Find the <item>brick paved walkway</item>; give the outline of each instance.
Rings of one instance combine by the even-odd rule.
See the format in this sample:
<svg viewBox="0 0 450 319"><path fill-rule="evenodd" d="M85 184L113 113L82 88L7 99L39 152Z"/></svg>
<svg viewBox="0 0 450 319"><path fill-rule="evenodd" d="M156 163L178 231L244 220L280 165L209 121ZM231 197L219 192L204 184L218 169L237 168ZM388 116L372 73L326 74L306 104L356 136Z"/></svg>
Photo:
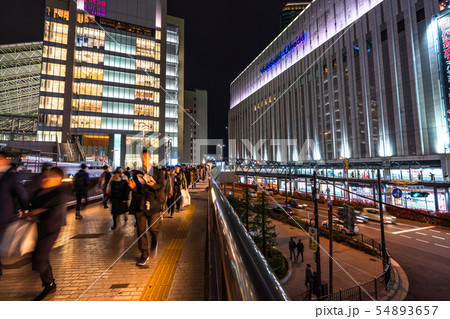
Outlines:
<svg viewBox="0 0 450 319"><path fill-rule="evenodd" d="M129 215L126 225L121 217L118 229L111 231L112 219L109 209L103 209L101 203L91 203L86 210L82 211L83 220L75 220L73 209L67 213L67 225L63 229L51 253L51 261L58 290L48 300L178 300L205 300L205 258L207 194L206 183L198 183L197 189L190 190L192 201L191 207L174 214L174 218L163 218L159 238L158 256L143 267L134 266L140 254L136 245L136 229L134 225L134 216ZM31 270L31 261L29 255L18 259L4 261L3 274L0 278L0 300L6 301L19 300L32 300L42 289L39 275ZM164 293L148 293L155 285L159 285Z"/></svg>

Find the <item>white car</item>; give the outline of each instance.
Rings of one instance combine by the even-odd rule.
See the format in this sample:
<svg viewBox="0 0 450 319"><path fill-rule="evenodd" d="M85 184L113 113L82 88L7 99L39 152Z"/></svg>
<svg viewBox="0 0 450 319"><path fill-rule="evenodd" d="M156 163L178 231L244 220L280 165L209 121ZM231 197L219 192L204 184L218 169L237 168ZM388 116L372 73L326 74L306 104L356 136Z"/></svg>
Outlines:
<svg viewBox="0 0 450 319"><path fill-rule="evenodd" d="M345 227L343 221L337 219L333 219L333 228L338 231L345 234L350 235L354 235L359 234L359 227L356 225L354 225L354 229L352 230L349 229ZM322 227L328 229L328 220L326 220L322 222Z"/></svg>
<svg viewBox="0 0 450 319"><path fill-rule="evenodd" d="M370 219L368 220L380 221L380 213L379 209L375 208L363 208L363 211L362 209L361 214L368 217ZM384 211L383 216L384 223L396 223L396 217L385 212Z"/></svg>

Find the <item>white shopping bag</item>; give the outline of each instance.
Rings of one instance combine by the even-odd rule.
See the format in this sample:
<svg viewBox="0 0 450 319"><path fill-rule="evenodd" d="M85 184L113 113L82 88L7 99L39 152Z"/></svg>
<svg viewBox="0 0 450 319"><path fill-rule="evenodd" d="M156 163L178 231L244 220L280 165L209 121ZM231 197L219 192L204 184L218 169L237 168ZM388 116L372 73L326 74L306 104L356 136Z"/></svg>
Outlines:
<svg viewBox="0 0 450 319"><path fill-rule="evenodd" d="M38 235L37 232L37 227L35 222L30 221L21 219L14 221L8 224L0 243L0 257L6 259L6 258L19 257L27 253L34 251L36 244Z"/></svg>
<svg viewBox="0 0 450 319"><path fill-rule="evenodd" d="M191 198L189 193L187 189L182 189L181 192L182 197L181 201L181 208L192 205L191 204Z"/></svg>

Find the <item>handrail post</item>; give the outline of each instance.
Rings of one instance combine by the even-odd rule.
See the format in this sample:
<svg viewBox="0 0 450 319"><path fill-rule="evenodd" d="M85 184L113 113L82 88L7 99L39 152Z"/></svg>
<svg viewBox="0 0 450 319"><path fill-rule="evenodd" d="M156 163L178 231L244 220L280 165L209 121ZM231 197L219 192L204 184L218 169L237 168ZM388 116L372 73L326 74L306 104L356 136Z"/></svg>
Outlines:
<svg viewBox="0 0 450 319"><path fill-rule="evenodd" d="M377 294L377 279L378 278L374 277L374 282L375 296L375 300L376 300L378 299Z"/></svg>

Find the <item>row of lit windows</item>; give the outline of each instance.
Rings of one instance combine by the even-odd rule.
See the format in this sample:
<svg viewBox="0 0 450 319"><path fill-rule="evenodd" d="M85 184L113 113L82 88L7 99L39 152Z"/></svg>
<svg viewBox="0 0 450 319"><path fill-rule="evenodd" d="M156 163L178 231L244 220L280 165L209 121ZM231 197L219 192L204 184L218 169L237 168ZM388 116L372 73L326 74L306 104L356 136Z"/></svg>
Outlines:
<svg viewBox="0 0 450 319"><path fill-rule="evenodd" d="M65 82L63 81L52 80L46 79L41 79L41 91L46 92L60 93L64 93L64 88Z"/></svg>
<svg viewBox="0 0 450 319"><path fill-rule="evenodd" d="M76 111L94 112L101 113L102 111L102 101L91 100L81 99L73 99L73 110Z"/></svg>
<svg viewBox="0 0 450 319"><path fill-rule="evenodd" d="M60 60L66 60L67 53L67 49L63 48L56 47L50 46L44 46L43 49L43 57L46 58Z"/></svg>
<svg viewBox="0 0 450 319"><path fill-rule="evenodd" d="M63 110L64 104L64 99L62 98L54 97L42 96L41 95L40 100L39 108L43 109L62 110Z"/></svg>
<svg viewBox="0 0 450 319"><path fill-rule="evenodd" d="M159 132L159 122L150 120L138 120L119 118L115 118L92 116L82 116L74 115L72 118L71 128L99 129L139 131L139 130L143 130L153 132Z"/></svg>
<svg viewBox="0 0 450 319"><path fill-rule="evenodd" d="M108 113L130 115L137 115L144 116L159 117L159 107L150 105L141 105L130 103L117 102L105 101L90 100L84 99L73 99L73 111L95 112L100 113ZM62 103L61 108L62 110Z"/></svg>
<svg viewBox="0 0 450 319"><path fill-rule="evenodd" d="M71 127L74 128L87 128L100 129L101 127L101 117L89 116L72 116L72 120Z"/></svg>
<svg viewBox="0 0 450 319"><path fill-rule="evenodd" d="M115 67L120 68L136 70L136 62L134 59L109 55L105 55L105 58L104 65L107 66Z"/></svg>
<svg viewBox="0 0 450 319"><path fill-rule="evenodd" d="M159 117L159 107L155 106L147 105L135 105L134 108L134 114L137 115L148 116L155 117Z"/></svg>
<svg viewBox="0 0 450 319"><path fill-rule="evenodd" d="M112 82L114 83L131 84L135 84L135 74L117 71L104 70L104 81Z"/></svg>
<svg viewBox="0 0 450 319"><path fill-rule="evenodd" d="M145 120L134 120L134 130L142 130L146 131L159 132L159 121Z"/></svg>
<svg viewBox="0 0 450 319"><path fill-rule="evenodd" d="M84 47L95 48L105 47L105 31L91 28L83 27L77 27L76 44L76 46L80 47Z"/></svg>
<svg viewBox="0 0 450 319"><path fill-rule="evenodd" d="M74 74L74 78L77 79L84 79L99 80L103 80L103 70L101 69L94 68L90 67L86 67L82 66L84 67L75 67Z"/></svg>
<svg viewBox="0 0 450 319"><path fill-rule="evenodd" d="M105 51L110 51L128 54L135 55L136 53L136 38L131 36L124 35L112 33L108 33L106 39Z"/></svg>
<svg viewBox="0 0 450 319"><path fill-rule="evenodd" d="M47 7L46 10L46 15L50 17L52 17L58 19L69 21L69 11L67 10L60 9Z"/></svg>
<svg viewBox="0 0 450 319"><path fill-rule="evenodd" d="M152 76L146 75L136 74L136 80L135 84L138 85L153 87L157 87L158 89L159 85L159 78L156 78L156 86L155 85L155 78Z"/></svg>
<svg viewBox="0 0 450 319"><path fill-rule="evenodd" d="M45 114L41 113L40 115L39 113L39 125L43 126L56 127L62 127L63 117L63 115L49 114Z"/></svg>
<svg viewBox="0 0 450 319"><path fill-rule="evenodd" d="M160 101L160 97L159 92L154 92L146 90L136 89L135 92L135 99L145 100L154 101L155 103L159 103Z"/></svg>
<svg viewBox="0 0 450 319"><path fill-rule="evenodd" d="M77 16L77 22L80 23L95 23L95 16L93 15L78 13Z"/></svg>
<svg viewBox="0 0 450 319"><path fill-rule="evenodd" d="M103 94L103 86L98 84L86 83L74 83L74 94L85 95L102 96Z"/></svg>
<svg viewBox="0 0 450 319"><path fill-rule="evenodd" d="M103 101L102 108L102 112L105 113L110 113L128 115L134 115L134 105L133 103L113 102L107 101Z"/></svg>
<svg viewBox="0 0 450 319"><path fill-rule="evenodd" d="M268 104L272 103L272 96L269 96L269 97L254 105L254 109L256 112L256 110L261 108ZM277 100L276 99L276 95L274 92L273 97L273 101Z"/></svg>
<svg viewBox="0 0 450 319"><path fill-rule="evenodd" d="M48 21L45 21L44 30L44 41L46 41L58 43L63 44L67 44L68 30L68 25L60 23Z"/></svg>
<svg viewBox="0 0 450 319"><path fill-rule="evenodd" d="M84 51L76 50L75 61L78 62L83 62L93 64L99 64L104 62L104 55L101 53L94 52L88 51L82 50Z"/></svg>
<svg viewBox="0 0 450 319"><path fill-rule="evenodd" d="M42 74L52 75L55 76L59 76L64 77L65 75L66 67L64 64L60 64L52 63L42 62Z"/></svg>
<svg viewBox="0 0 450 319"><path fill-rule="evenodd" d="M53 142L57 141L61 142L62 132L50 131L38 131L37 134L37 141L53 141Z"/></svg>
<svg viewBox="0 0 450 319"><path fill-rule="evenodd" d="M154 62L141 60L136 60L136 70L139 70L148 72L152 72L156 74L160 74L160 64Z"/></svg>

